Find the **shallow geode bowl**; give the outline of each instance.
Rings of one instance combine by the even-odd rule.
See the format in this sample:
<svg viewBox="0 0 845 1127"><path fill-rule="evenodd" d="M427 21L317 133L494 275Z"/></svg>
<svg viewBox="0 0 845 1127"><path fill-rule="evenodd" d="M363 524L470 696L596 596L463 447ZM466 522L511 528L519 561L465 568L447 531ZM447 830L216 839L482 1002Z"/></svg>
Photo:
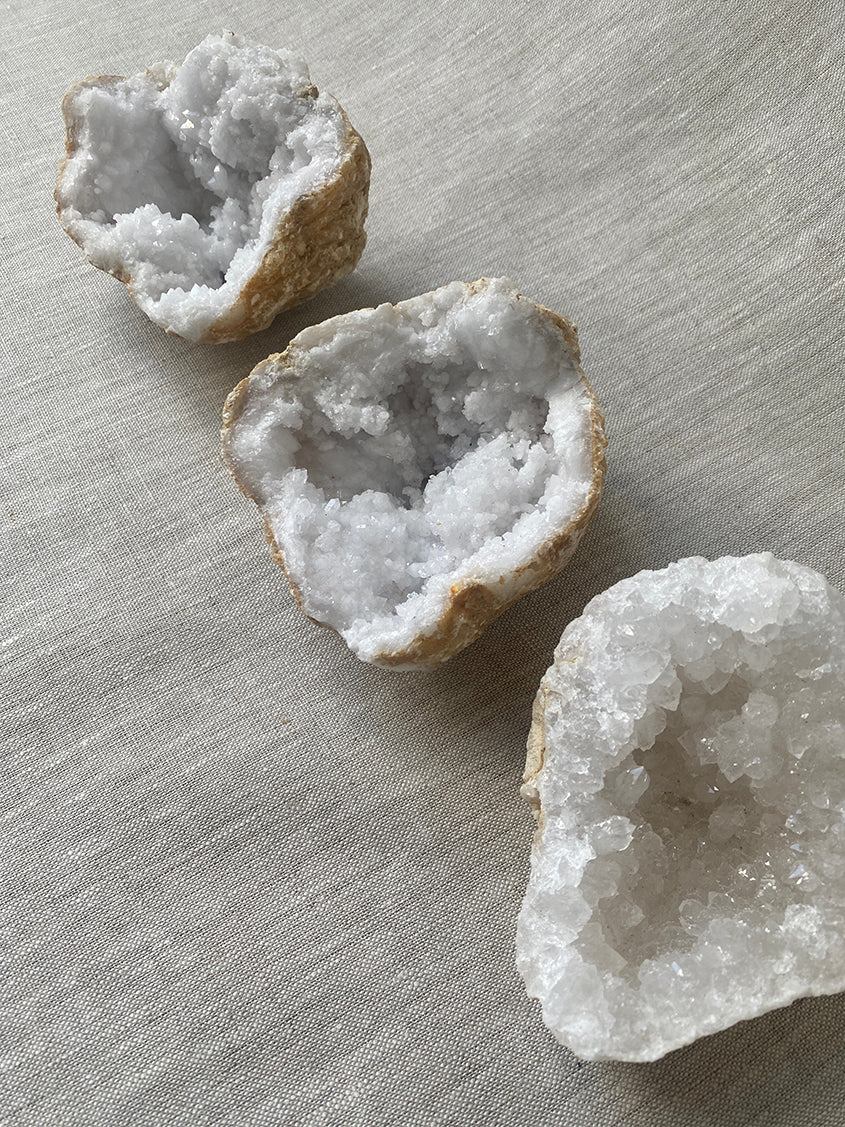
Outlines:
<svg viewBox="0 0 845 1127"><path fill-rule="evenodd" d="M540 999L546 1024L562 1042L584 1059L653 1060L690 1041L805 996L845 989L845 601L815 571L763 554L715 561L693 558L623 581L594 599L565 632L537 696L523 791L538 813L530 880L517 928L518 965L531 995Z"/></svg>
<svg viewBox="0 0 845 1127"><path fill-rule="evenodd" d="M343 315L299 333L283 355L270 357L233 391L226 405L222 438L224 458L242 490L259 504L274 557L284 567L296 600L311 619L337 630L360 659L395 669L434 668L468 645L511 603L558 572L572 555L598 503L605 467L603 417L581 370L574 325L519 294L511 281L483 279L470 285L458 282L408 301Z"/></svg>
<svg viewBox="0 0 845 1127"><path fill-rule="evenodd" d="M367 148L332 95L317 92L302 61L286 50L275 51L228 33L207 38L178 65L162 64L130 78L109 75L86 79L69 89L62 106L67 128L66 153L55 191L59 219L67 232L84 250L92 264L125 282L133 299L153 322L188 340L218 343L239 339L267 327L278 312L306 300L353 269L364 249L370 166Z"/></svg>

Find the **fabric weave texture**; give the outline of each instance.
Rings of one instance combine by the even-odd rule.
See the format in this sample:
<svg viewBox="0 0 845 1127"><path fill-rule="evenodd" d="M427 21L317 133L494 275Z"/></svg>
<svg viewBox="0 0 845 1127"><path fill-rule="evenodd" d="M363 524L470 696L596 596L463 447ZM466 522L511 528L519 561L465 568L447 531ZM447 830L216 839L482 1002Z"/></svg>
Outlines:
<svg viewBox="0 0 845 1127"><path fill-rule="evenodd" d="M4 6L2 197L5 292L0 643L2 685L0 1123L12 1127L311 1127L442 1124L585 1127L845 1125L845 997L805 1000L643 1066L581 1064L547 1034L514 969L513 930L528 871L533 822L518 792L533 695L564 627L592 596L628 574L682 557L768 551L816 568L845 590L843 309L845 14L833 0L606 0L408 5L392 0L269 3L139 0L131 6L15 0ZM598 516L562 577L518 603L465 652L435 674L398 674L365 666L297 610L263 540L256 510L238 494L219 457L220 409L233 384L306 325L361 306L405 299L449 281L501 275L579 324L584 368L607 414L609 474ZM246 342L212 348L169 338L134 307L121 284L92 268L57 225L51 195L64 138L59 106L66 87L89 73L134 73L161 59L179 59L208 33L225 28L303 53L316 84L339 98L373 155L368 245L356 273Z"/></svg>

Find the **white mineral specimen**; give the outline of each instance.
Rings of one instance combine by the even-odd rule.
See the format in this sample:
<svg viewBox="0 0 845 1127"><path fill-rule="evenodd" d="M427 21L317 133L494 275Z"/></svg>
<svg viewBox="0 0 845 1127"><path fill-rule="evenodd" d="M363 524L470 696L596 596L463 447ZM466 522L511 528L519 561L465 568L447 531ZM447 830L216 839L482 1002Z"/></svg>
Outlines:
<svg viewBox="0 0 845 1127"><path fill-rule="evenodd" d="M541 999L545 1024L583 1059L655 1060L679 1045L805 996L845 989L845 601L815 571L763 554L708 562L697 557L623 581L593 600L565 632L538 694L523 791L539 812L530 881L518 926L518 965L531 995Z"/></svg>
<svg viewBox="0 0 845 1127"><path fill-rule="evenodd" d="M471 642L509 603L558 572L572 553L597 504L604 472L604 424L596 401L580 370L574 326L518 294L512 282L502 280L456 283L402 303L351 313L304 330L283 354L264 361L230 396L224 417L223 454L241 488L261 506L270 543L307 615L337 630L361 659L397 668L433 668Z"/></svg>
<svg viewBox="0 0 845 1127"><path fill-rule="evenodd" d="M206 38L180 65L165 64L129 78L111 75L87 79L70 89L62 104L67 126L67 153L55 192L60 221L93 264L126 282L135 301L154 322L189 340L218 341L237 339L267 326L278 311L306 299L354 268L364 247L370 163L366 148L335 99L312 86L305 64L289 52L271 50L229 33Z"/></svg>

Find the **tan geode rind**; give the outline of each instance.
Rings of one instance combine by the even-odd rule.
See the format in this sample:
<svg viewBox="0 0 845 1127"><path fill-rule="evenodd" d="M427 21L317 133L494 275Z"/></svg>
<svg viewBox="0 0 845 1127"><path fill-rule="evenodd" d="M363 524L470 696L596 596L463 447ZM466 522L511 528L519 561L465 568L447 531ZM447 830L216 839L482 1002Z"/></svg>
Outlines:
<svg viewBox="0 0 845 1127"><path fill-rule="evenodd" d="M364 226L367 215L371 160L364 141L350 123L343 108L333 99L344 123L343 158L335 174L315 190L300 196L285 214L259 266L227 310L208 326L195 343L223 343L238 340L268 327L277 314L307 300L355 269L367 242ZM73 205L62 184L66 167L79 148L82 117L76 113L75 104L78 94L87 87L114 87L125 80L124 76L107 75L87 78L68 89L61 106L66 126L66 153L61 165L54 194L59 220L68 235L84 249L84 244L71 229L66 213ZM138 305L130 272L105 270L126 284L131 297ZM167 84L148 72L150 80L161 91ZM315 100L320 92L312 85L306 95Z"/></svg>
<svg viewBox="0 0 845 1127"><path fill-rule="evenodd" d="M451 589L449 601L434 628L419 634L406 646L398 650L381 652L374 659L375 663L388 668L435 669L476 640L486 627L521 597L553 578L572 557L598 505L606 469L606 441L604 416L597 399L581 369L576 326L564 317L536 303L530 302L541 316L551 321L564 337L582 382L590 397L592 482L586 501L566 526L542 544L532 559L510 574L519 580L518 592L504 595L493 586L470 581L458 582ZM229 434L246 406L250 391L250 381L270 364L283 366L296 373L301 350L294 340L283 353L269 356L232 390L225 404L221 434L223 459L243 494L258 503L247 485L238 475L228 451ZM307 617L319 625L334 630L330 625L307 614L301 593L287 569L283 552L276 540L267 517L262 513L265 534L274 560L283 568L294 598ZM484 277L469 285L470 292L477 293L489 284ZM519 293L518 300L531 301ZM508 587L503 576L500 586Z"/></svg>
<svg viewBox="0 0 845 1127"><path fill-rule="evenodd" d="M526 746L526 758L523 776L523 784L519 791L529 804L535 819L539 822L541 815L541 801L535 781L543 766L546 748L545 716L548 692L542 683L532 706L532 722Z"/></svg>

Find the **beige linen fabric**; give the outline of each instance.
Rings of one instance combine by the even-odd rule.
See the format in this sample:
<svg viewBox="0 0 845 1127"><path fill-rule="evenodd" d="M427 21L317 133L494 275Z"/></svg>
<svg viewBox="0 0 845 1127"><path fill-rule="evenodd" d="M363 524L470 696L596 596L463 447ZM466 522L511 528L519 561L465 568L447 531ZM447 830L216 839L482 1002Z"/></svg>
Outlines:
<svg viewBox="0 0 845 1127"><path fill-rule="evenodd" d="M581 1065L546 1033L513 968L513 928L527 874L533 822L517 793L532 697L562 629L591 596L627 574L690 554L717 555L767 549L818 568L844 589L843 118L845 15L834 0L663 0L404 4L394 0L136 2L130 5L15 0L4 6L2 193L4 279L2 491L2 667L0 1124L40 1127L463 1125L689 1127L845 1124L845 997L807 1000L689 1047L652 1066ZM528 295L579 322L585 369L607 411L610 442L607 492L586 540L562 578L514 607L475 645L436 674L399 675L364 666L296 610L263 542L256 511L239 496L218 457L219 410L235 381L304 326L333 314L484 275L510 274ZM56 223L50 194L64 138L58 108L64 88L87 73L131 73L156 60L180 57L207 33L226 27L304 53L316 83L338 96L374 157L368 246L356 274L243 344L201 348L167 337L136 310L120 284L90 267Z"/></svg>

